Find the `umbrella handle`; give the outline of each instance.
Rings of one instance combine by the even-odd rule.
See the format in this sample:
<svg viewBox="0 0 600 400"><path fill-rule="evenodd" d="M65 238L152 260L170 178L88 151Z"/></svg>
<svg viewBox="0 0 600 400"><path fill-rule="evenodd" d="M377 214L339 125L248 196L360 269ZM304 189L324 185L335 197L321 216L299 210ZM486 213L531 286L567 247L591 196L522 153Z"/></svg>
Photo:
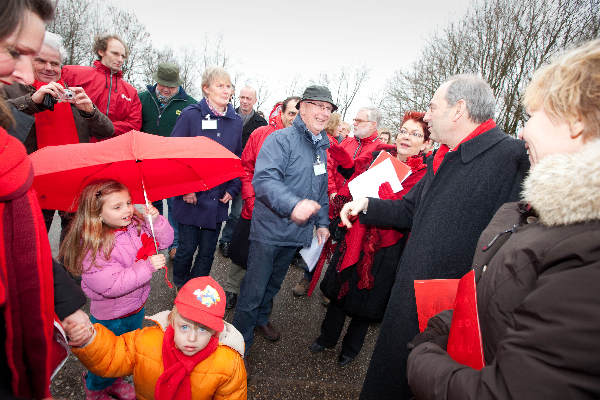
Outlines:
<svg viewBox="0 0 600 400"><path fill-rule="evenodd" d="M153 224L152 218L150 215L146 214L150 227L155 248L156 254L158 254L158 250L157 243L155 238L155 234ZM142 187L147 209L149 209L150 205L149 199L148 199L144 184L143 177L142 178Z"/></svg>

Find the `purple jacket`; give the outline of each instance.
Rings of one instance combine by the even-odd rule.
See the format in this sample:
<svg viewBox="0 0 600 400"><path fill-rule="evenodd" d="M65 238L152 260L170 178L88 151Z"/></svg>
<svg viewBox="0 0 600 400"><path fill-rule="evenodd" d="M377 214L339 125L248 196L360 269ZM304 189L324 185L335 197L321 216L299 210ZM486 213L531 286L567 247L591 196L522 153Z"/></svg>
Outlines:
<svg viewBox="0 0 600 400"><path fill-rule="evenodd" d="M151 264L149 259L136 261L137 252L142 247L141 232L151 236L150 226L144 221L140 235L137 231L137 222L132 222L125 231L115 231L115 245L108 260L100 253L96 256L95 265L92 266L90 252L84 257L82 280L81 285L84 292L91 300L90 312L96 319L103 320L116 319L138 309L144 305L150 292L150 280L155 269ZM154 223L154 229L160 250L166 248L173 242L173 230L165 218L159 214Z"/></svg>

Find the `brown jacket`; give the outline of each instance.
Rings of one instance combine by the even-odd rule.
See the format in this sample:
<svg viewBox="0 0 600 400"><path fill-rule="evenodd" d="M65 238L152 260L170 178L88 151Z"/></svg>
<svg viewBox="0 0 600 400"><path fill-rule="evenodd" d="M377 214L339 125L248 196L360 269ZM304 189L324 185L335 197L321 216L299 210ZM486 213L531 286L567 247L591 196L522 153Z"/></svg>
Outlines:
<svg viewBox="0 0 600 400"><path fill-rule="evenodd" d="M596 399L600 398L600 277L600 159L600 140L586 145L580 153L548 156L533 168L524 185L524 203L508 203L500 208L480 238L473 263L478 273L477 296L486 367L478 371L455 362L438 346L429 342L417 346L408 357L408 380L417 399Z"/></svg>
<svg viewBox="0 0 600 400"><path fill-rule="evenodd" d="M103 138L108 138L114 135L114 127L110 119L96 108L89 117L84 116L84 113L72 105L73 117L78 134L80 143L86 143L90 142L90 137ZM16 109L27 114L33 115L46 110L44 108L32 101L31 96L35 91L33 87L15 83L11 85L5 85L3 88L8 102L15 106ZM24 143L28 154L37 150L37 139L35 125L34 123Z"/></svg>

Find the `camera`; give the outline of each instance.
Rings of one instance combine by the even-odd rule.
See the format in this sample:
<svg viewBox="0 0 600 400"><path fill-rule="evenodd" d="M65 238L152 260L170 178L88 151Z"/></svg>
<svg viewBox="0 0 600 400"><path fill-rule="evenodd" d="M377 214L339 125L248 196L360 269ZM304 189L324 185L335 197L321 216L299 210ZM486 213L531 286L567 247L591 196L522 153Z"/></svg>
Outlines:
<svg viewBox="0 0 600 400"><path fill-rule="evenodd" d="M64 89L64 92L62 96L61 95L61 100L70 100L74 98L74 93L69 89Z"/></svg>
<svg viewBox="0 0 600 400"><path fill-rule="evenodd" d="M64 89L64 92L57 98L48 93L46 94L45 95L42 101L42 105L48 110L52 111L54 110L54 106L57 102L62 101L70 100L74 98L74 93L69 89Z"/></svg>

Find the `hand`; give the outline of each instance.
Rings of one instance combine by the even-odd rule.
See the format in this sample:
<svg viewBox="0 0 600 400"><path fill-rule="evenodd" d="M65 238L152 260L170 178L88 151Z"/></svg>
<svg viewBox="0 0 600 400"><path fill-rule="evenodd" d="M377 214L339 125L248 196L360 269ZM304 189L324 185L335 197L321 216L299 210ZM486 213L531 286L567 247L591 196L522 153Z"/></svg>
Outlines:
<svg viewBox="0 0 600 400"><path fill-rule="evenodd" d="M72 335L71 331L76 327L81 327L84 329L88 329L92 327L92 325L88 315L82 310L78 310L70 315L64 318L61 322L65 331L65 332L72 342Z"/></svg>
<svg viewBox="0 0 600 400"><path fill-rule="evenodd" d="M337 194L338 193L331 193L330 198L329 196L330 201L334 201L333 200Z"/></svg>
<svg viewBox="0 0 600 400"><path fill-rule="evenodd" d="M183 195L183 197L182 198L184 202L195 205L197 204L197 198L195 193L191 193L189 194Z"/></svg>
<svg viewBox="0 0 600 400"><path fill-rule="evenodd" d="M340 212L341 223L348 228L352 228L352 224L351 219L355 220L355 218L351 218L357 216L359 212L367 210L368 204L368 198L362 198L360 199L351 201L345 204Z"/></svg>
<svg viewBox="0 0 600 400"><path fill-rule="evenodd" d="M93 326L86 327L82 325L78 325L71 328L69 334L69 345L75 347L80 347L88 344L94 337L96 332Z"/></svg>
<svg viewBox="0 0 600 400"><path fill-rule="evenodd" d="M51 82L41 87L34 93L33 93L31 97L33 102L37 104L41 104L45 95L49 94L56 99L57 99L64 93L64 89L62 85L56 82Z"/></svg>
<svg viewBox="0 0 600 400"><path fill-rule="evenodd" d="M328 239L330 235L329 229L326 227L321 227L316 230L316 235L318 240L318 244L321 245L321 244L326 242Z"/></svg>
<svg viewBox="0 0 600 400"><path fill-rule="evenodd" d="M146 215L147 215L151 217L153 222L155 221L159 214L159 212L150 202L149 205L146 206Z"/></svg>
<svg viewBox="0 0 600 400"><path fill-rule="evenodd" d="M73 98L66 101L74 105L77 109L89 114L91 114L94 110L94 106L92 102L87 95L83 88L79 87L72 87L68 88L73 92Z"/></svg>
<svg viewBox="0 0 600 400"><path fill-rule="evenodd" d="M307 199L303 199L297 203L292 212L290 218L292 221L298 225L301 225L307 222L310 217L315 214L320 210L321 206L316 201Z"/></svg>
<svg viewBox="0 0 600 400"><path fill-rule="evenodd" d="M162 254L154 254L156 255L149 256L150 263L152 264L156 271L166 266L166 257Z"/></svg>
<svg viewBox="0 0 600 400"><path fill-rule="evenodd" d="M225 192L224 196L220 199L218 200L223 203L227 203L232 200L232 196L227 192Z"/></svg>

